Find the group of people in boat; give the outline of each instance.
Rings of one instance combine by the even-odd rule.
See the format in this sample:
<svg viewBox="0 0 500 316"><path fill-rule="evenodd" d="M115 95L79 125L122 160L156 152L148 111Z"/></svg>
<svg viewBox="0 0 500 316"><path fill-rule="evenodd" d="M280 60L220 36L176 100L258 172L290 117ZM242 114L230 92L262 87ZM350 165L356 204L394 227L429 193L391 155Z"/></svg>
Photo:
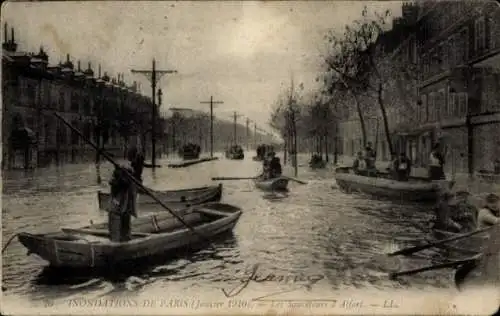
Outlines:
<svg viewBox="0 0 500 316"><path fill-rule="evenodd" d="M280 160L280 158L276 156L275 152L273 151L269 151L271 152L268 152L264 160L263 161L263 172L260 177L260 178L264 180L276 178L280 177L282 174L282 168Z"/></svg>
<svg viewBox="0 0 500 316"><path fill-rule="evenodd" d="M191 143L187 143L179 149L179 155L187 158L196 157L198 157L201 151L201 147L199 145Z"/></svg>
<svg viewBox="0 0 500 316"><path fill-rule="evenodd" d="M355 174L370 177L376 177L378 173L375 163L376 161L376 152L373 148L371 142L368 143L364 150L358 152L353 164L353 170ZM391 178L398 181L408 181L412 170L412 164L411 160L404 151L398 155L393 157L387 170L388 170ZM428 176L430 180L445 180L444 165L445 163L443 151L443 147L441 143L436 143L432 148L429 159L428 170Z"/></svg>
<svg viewBox="0 0 500 316"><path fill-rule="evenodd" d="M273 152L274 150L274 148L270 145L262 144L258 146L256 150L257 158L262 161L266 159L268 153Z"/></svg>
<svg viewBox="0 0 500 316"><path fill-rule="evenodd" d="M466 191L459 191L454 194L449 192L444 193L441 199L438 203L435 212L436 217L433 228L446 231L458 233L466 233L500 223L500 198L497 194L491 193L486 196L483 207L478 209L469 201L470 194Z"/></svg>

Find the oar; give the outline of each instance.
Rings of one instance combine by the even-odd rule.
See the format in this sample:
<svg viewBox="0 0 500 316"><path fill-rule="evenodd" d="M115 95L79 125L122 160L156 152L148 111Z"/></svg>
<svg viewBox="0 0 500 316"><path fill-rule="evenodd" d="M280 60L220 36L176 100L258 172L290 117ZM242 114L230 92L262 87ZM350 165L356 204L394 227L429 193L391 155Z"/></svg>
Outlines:
<svg viewBox="0 0 500 316"><path fill-rule="evenodd" d="M120 168L135 184L154 200L175 217L183 224L193 232L203 239L208 241L208 238L202 234L196 231L192 226L187 223L177 214L173 211L154 195L148 188L144 187L140 181L138 180L127 170L119 165L111 158L107 152L103 151L101 154L112 164L117 168ZM83 135L79 130L74 127L62 117L57 113L53 114L58 118L67 126L76 133L84 140L96 150L100 149L90 140ZM214 249L216 248L213 245L210 246Z"/></svg>
<svg viewBox="0 0 500 316"><path fill-rule="evenodd" d="M392 253L389 253L388 256L404 255L408 255L422 250L437 246L453 241L469 237L489 230L494 226L490 226L485 228L464 234L452 237L435 242L428 243L423 245L419 245L399 250Z"/></svg>
<svg viewBox="0 0 500 316"><path fill-rule="evenodd" d="M400 272L390 273L389 276L392 280L400 276L416 274L421 272L440 269L457 267L458 266L476 261L478 258L479 260L480 255L466 259L460 260L459 260L428 266L416 269L403 271Z"/></svg>
<svg viewBox="0 0 500 316"><path fill-rule="evenodd" d="M307 184L307 182L300 180L296 178L285 176L283 176L281 177L289 180L294 181L301 184L305 184L303 185Z"/></svg>
<svg viewBox="0 0 500 316"><path fill-rule="evenodd" d="M214 180L212 181L227 180L247 180L256 179L259 177L214 177L210 179Z"/></svg>

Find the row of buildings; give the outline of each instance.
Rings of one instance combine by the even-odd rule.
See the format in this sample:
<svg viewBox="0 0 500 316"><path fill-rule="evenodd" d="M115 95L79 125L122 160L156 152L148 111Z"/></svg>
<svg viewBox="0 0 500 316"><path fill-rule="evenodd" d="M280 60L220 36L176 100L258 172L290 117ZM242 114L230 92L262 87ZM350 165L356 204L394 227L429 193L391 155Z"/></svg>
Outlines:
<svg viewBox="0 0 500 316"><path fill-rule="evenodd" d="M389 62L396 61L415 68L415 77L403 83L408 89L402 92L411 100L405 103L397 84L384 92L384 98L399 100L388 107L389 128L396 151L405 151L417 166L427 165L432 145L442 139L448 146L446 161L447 172L472 173L481 170L492 170L494 161L500 156L500 141L498 132L500 128L500 6L494 1L417 1L403 4L401 17L394 20L392 29L382 34L375 44ZM340 120L338 138L341 152L345 155L352 156L362 147L358 115L353 104L348 111L343 111ZM366 121L368 140L376 143L379 160L390 160L388 147L377 104Z"/></svg>
<svg viewBox="0 0 500 316"><path fill-rule="evenodd" d="M111 78L105 73L101 74L101 68L95 71L90 63L83 68L79 61L75 65L68 54L66 61L53 66L49 66L49 58L42 48L38 53L19 52L12 28L9 39L7 25L5 25L2 60L2 168L32 167L58 163L85 161L95 159L95 151L75 133L54 116L56 112L81 131L87 137L120 157L130 142L137 142L137 135L141 135L139 141L145 142L147 133L151 130L151 113L153 108L151 99L139 93L137 84L127 85L119 74L118 78Z"/></svg>

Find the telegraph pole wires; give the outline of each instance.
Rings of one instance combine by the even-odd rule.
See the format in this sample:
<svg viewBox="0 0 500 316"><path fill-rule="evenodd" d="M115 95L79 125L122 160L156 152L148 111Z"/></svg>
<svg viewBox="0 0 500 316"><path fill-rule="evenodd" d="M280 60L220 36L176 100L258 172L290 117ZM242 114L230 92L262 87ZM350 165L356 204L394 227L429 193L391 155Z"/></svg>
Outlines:
<svg viewBox="0 0 500 316"><path fill-rule="evenodd" d="M203 101L199 103L204 104L210 104L210 157L213 158L213 145L214 141L213 134L213 105L216 104L222 104L225 102L221 101L215 101L213 100L213 96L210 96L210 101Z"/></svg>
<svg viewBox="0 0 500 316"><path fill-rule="evenodd" d="M152 161L153 169L156 163L156 111L156 86L158 81L163 75L168 74L177 73L177 70L156 70L156 62L153 57L152 64L152 70L138 70L132 69L131 72L135 74L135 73L139 73L145 75L147 79L151 82L152 94L152 128L151 132L152 150Z"/></svg>

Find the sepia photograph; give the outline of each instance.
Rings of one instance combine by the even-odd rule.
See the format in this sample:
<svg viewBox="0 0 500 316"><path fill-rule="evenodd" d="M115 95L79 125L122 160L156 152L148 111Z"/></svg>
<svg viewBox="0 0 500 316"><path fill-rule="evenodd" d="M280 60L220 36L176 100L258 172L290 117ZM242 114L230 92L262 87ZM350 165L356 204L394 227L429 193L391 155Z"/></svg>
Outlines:
<svg viewBox="0 0 500 316"><path fill-rule="evenodd" d="M322 1L20 1L3 1L1 10L2 76L1 315L498 315L500 309L500 0Z"/></svg>

